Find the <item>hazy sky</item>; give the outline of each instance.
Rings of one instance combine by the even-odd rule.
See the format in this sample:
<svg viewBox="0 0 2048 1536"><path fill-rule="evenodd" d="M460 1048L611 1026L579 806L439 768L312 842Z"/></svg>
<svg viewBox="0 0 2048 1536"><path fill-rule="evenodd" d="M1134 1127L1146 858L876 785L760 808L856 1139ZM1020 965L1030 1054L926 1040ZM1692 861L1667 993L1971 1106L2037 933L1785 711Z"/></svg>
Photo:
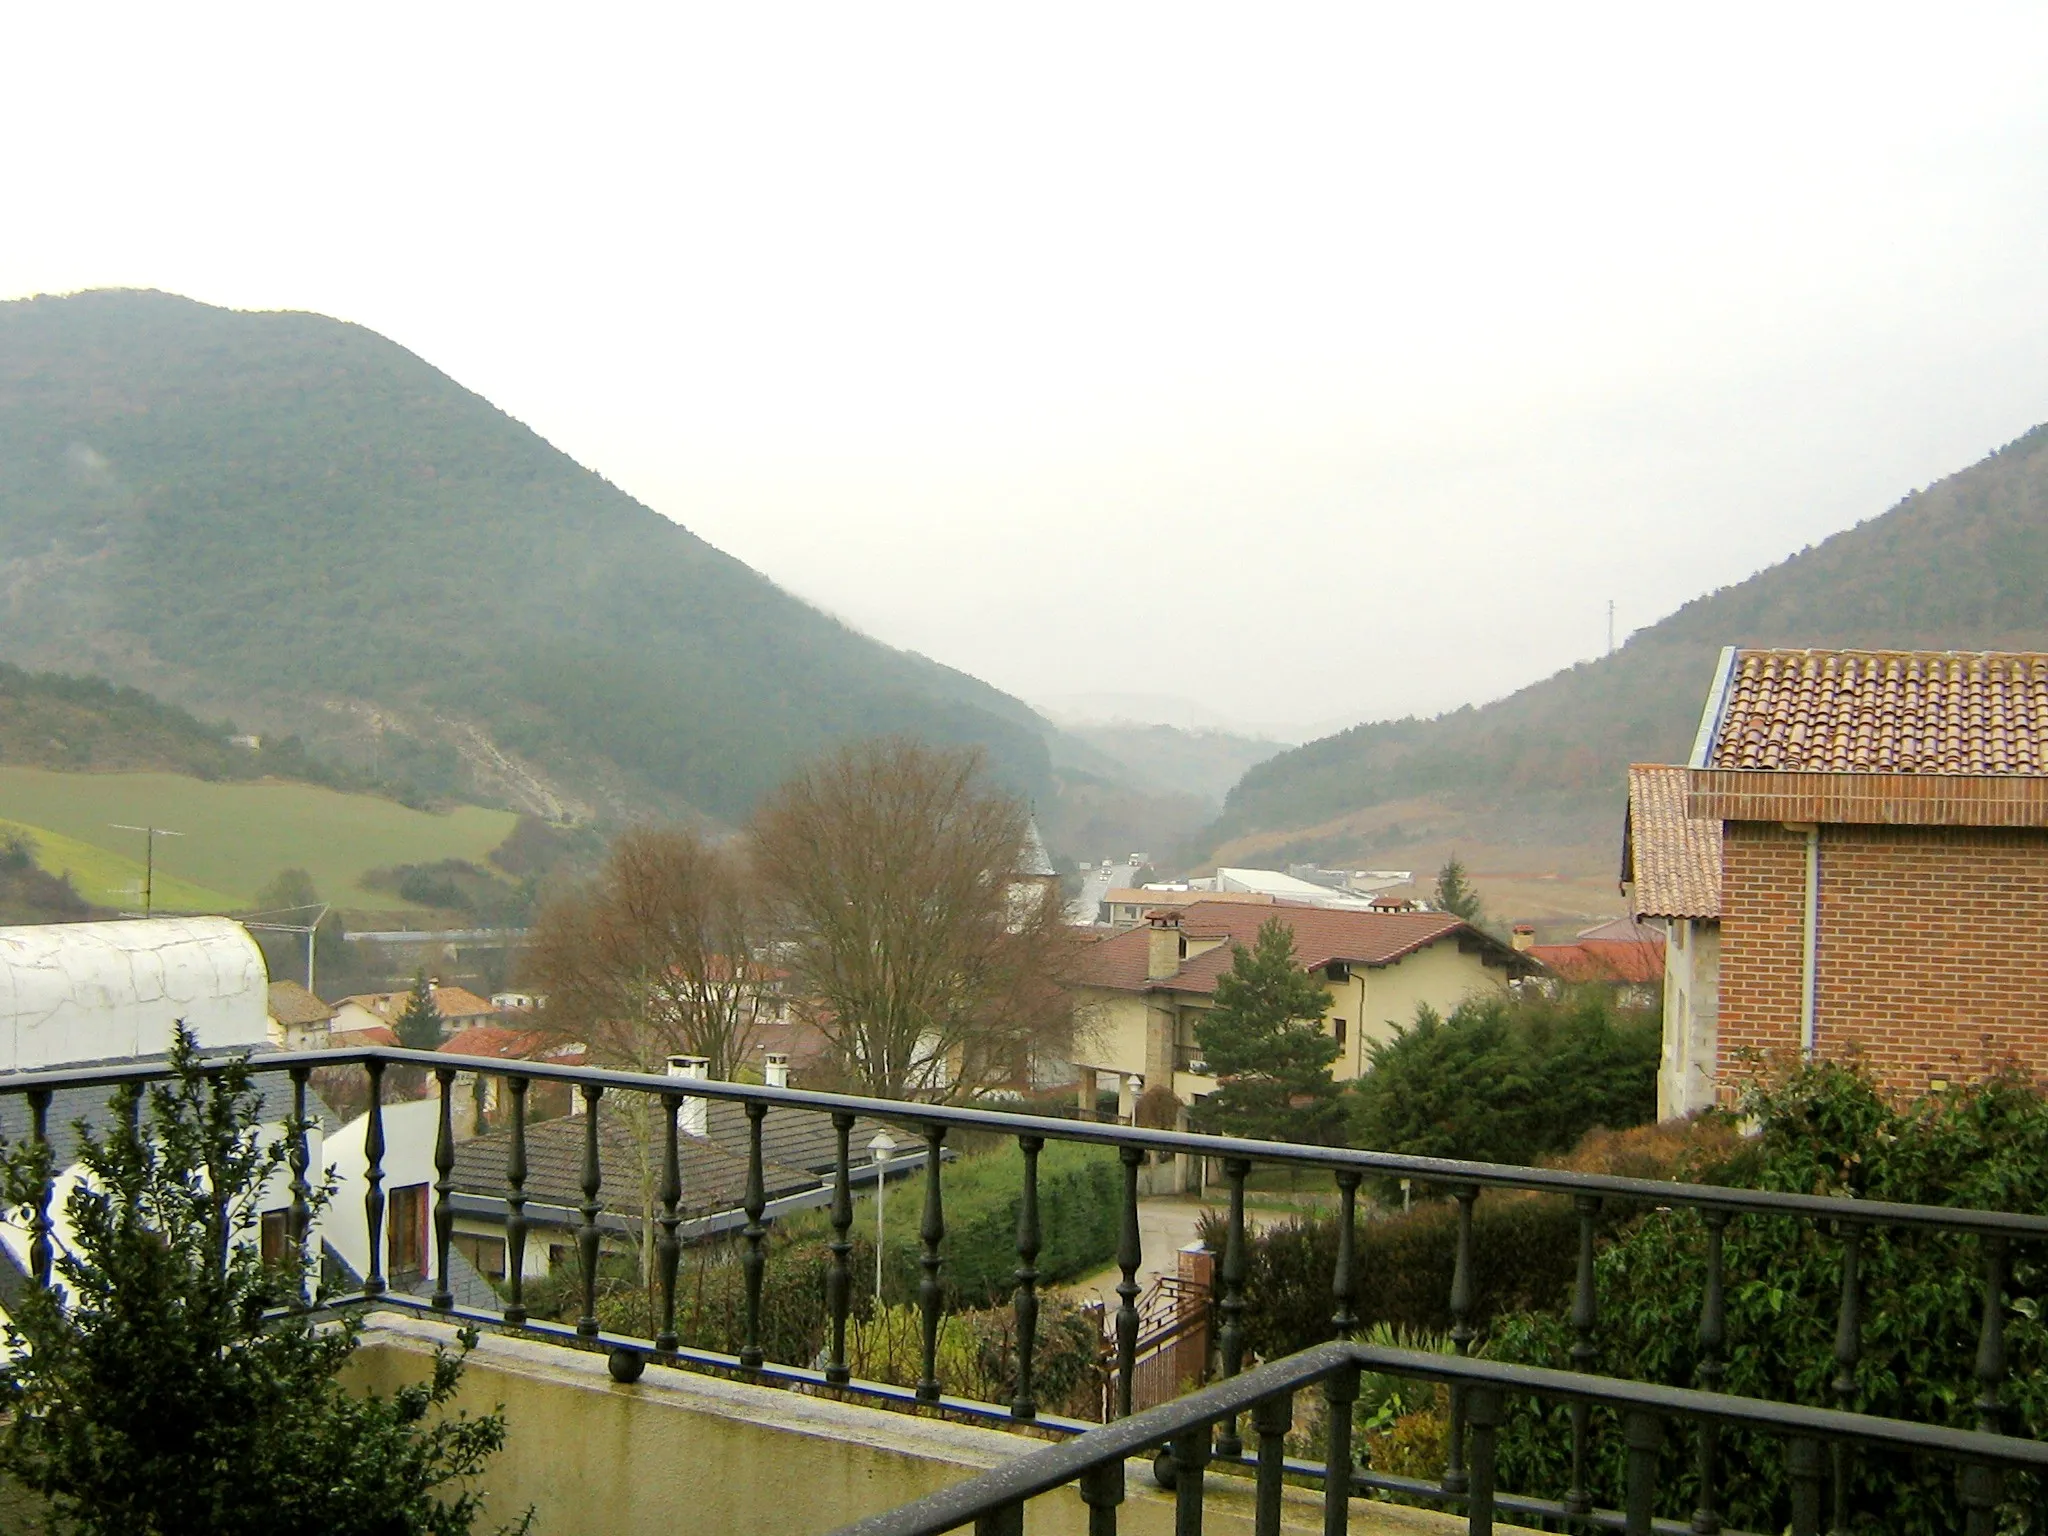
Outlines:
<svg viewBox="0 0 2048 1536"><path fill-rule="evenodd" d="M997 6L853 6L9 8L0 60L0 296L108 285L154 286L233 306L308 308L362 322L407 345L661 511L858 625L1034 699L1106 693L1174 694L1241 721L1320 725L1488 698L1602 649L1610 596L1624 632L1862 518L2048 418L2048 7Z"/></svg>

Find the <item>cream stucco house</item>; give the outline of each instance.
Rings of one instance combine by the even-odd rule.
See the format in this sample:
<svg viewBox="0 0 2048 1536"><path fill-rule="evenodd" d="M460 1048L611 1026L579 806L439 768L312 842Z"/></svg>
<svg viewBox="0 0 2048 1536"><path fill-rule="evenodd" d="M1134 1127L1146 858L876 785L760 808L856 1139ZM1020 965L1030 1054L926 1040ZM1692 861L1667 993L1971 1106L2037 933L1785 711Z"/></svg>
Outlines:
<svg viewBox="0 0 2048 1536"><path fill-rule="evenodd" d="M1251 944L1264 921L1278 919L1291 927L1300 964L1320 977L1330 997L1323 1023L1341 1047L1333 1072L1341 1080L1364 1071L1371 1043L1391 1038L1426 1003L1445 1013L1474 993L1503 991L1513 978L1540 973L1540 965L1449 913L1348 911L1287 905L1207 901L1184 909L1156 909L1143 925L1102 938L1090 947L1077 967L1075 1044L1080 1103L1091 1110L1106 1074L1118 1083L1120 1117L1129 1120L1137 1097L1148 1086L1168 1085L1184 1106L1215 1089L1196 1048L1195 1022L1213 1004L1216 980L1230 969L1236 946Z"/></svg>

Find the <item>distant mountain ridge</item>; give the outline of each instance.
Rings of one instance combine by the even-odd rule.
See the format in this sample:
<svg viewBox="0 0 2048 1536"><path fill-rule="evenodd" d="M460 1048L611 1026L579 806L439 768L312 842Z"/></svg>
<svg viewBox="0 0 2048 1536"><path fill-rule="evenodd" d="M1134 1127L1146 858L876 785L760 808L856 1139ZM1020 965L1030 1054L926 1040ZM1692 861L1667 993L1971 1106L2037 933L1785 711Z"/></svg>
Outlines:
<svg viewBox="0 0 2048 1536"><path fill-rule="evenodd" d="M1599 661L1582 663L1488 705L1442 716L1366 724L1279 755L1248 770L1201 842L1205 848L1336 859L1397 853L1403 846L1463 841L1505 847L1582 846L1595 864L1605 864L1616 841L1629 762L1681 760L1688 751L1719 649L1728 644L1821 645L1979 649L2048 649L2048 426L2041 426L1965 470L1904 498L1897 506L1742 582L1694 600ZM1711 537L1710 529L1680 529L1675 537Z"/></svg>
<svg viewBox="0 0 2048 1536"><path fill-rule="evenodd" d="M1020 702L973 678L852 631L629 497L418 357L361 327L306 313L238 313L159 293L118 291L0 303L0 653L32 666L94 672L266 732L297 731L313 750L372 777L547 815L702 814L733 821L801 759L844 735L897 732L985 747L1000 778L1029 796L1055 794L1048 724Z"/></svg>

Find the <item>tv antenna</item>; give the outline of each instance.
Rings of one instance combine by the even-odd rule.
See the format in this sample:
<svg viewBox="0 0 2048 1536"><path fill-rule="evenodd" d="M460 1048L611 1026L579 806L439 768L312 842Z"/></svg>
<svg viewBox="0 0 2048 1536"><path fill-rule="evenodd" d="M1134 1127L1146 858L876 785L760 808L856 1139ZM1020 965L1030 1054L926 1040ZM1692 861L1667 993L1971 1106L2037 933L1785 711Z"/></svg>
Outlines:
<svg viewBox="0 0 2048 1536"><path fill-rule="evenodd" d="M297 907L274 909L250 914L242 919L242 926L251 930L303 935L306 940L306 991L315 994L315 952L318 928L330 909L329 904L321 904L316 907ZM309 911L314 914L309 921L298 922L276 921L252 921L256 917L274 918L282 916L301 915Z"/></svg>
<svg viewBox="0 0 2048 1536"><path fill-rule="evenodd" d="M1607 654L1612 655L1615 649L1615 601L1610 598L1607 602Z"/></svg>
<svg viewBox="0 0 2048 1536"><path fill-rule="evenodd" d="M141 826L125 824L109 824L115 829L144 833L146 838L145 878L142 889L144 918L152 916L153 898L153 851L155 838L159 836L170 837L183 836L182 832L150 826Z"/></svg>

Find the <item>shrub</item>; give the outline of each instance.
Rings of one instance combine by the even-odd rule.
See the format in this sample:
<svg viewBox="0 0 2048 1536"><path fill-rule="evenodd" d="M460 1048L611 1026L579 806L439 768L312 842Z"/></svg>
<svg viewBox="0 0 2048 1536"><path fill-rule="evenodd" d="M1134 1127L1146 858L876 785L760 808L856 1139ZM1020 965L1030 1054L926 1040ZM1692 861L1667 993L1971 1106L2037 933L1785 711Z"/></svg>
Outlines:
<svg viewBox="0 0 2048 1536"><path fill-rule="evenodd" d="M1655 1116L1661 1021L1654 1010L1618 1010L1606 988L1584 987L1547 997L1539 993L1469 999L1445 1018L1424 1004L1412 1024L1392 1040L1371 1046L1370 1071L1355 1082L1349 1095L1352 1144L1380 1151L1529 1165L1572 1146L1594 1126L1626 1127Z"/></svg>
<svg viewBox="0 0 2048 1536"><path fill-rule="evenodd" d="M1744 1107L1761 1131L1718 1171L1721 1179L1763 1189L2038 1212L2048 1185L2048 1106L2034 1087L2010 1075L1899 1107L1889 1102L1858 1065L1816 1064L1748 1093ZM1865 1413L1971 1428L1981 1285L1977 1245L1965 1239L1869 1228L1863 1240L1864 1324L1854 1406ZM1726 1228L1728 1346L1723 1390L1749 1396L1832 1406L1833 1340L1840 1285L1841 1241L1806 1221L1743 1217ZM1644 1213L1621 1229L1598 1257L1601 1368L1617 1375L1684 1386L1697 1381L1696 1331L1704 1281L1704 1231L1697 1215L1679 1211ZM1954 1470L1862 1455L1854 1459L1851 1498L1855 1527L1921 1536L1955 1529ZM2014 1249L2004 1330L2010 1375L2002 1389L2009 1431L2038 1438L2048 1429L2048 1338L2035 1301L2044 1277L2037 1255ZM1789 1511L1781 1443L1771 1438L1724 1432L1724 1456L1742 1475L1721 1480L1724 1517L1732 1528L1781 1530ZM1570 1437L1561 1413L1513 1401L1501 1442L1501 1485L1528 1492L1553 1491L1566 1482ZM1486 1349L1499 1359L1565 1365L1572 1333L1560 1310L1504 1317ZM1698 1496L1691 1434L1668 1436L1658 1478L1667 1512L1691 1509ZM1607 1423L1596 1439L1596 1495L1612 1502L1623 1476L1620 1438ZM2012 1479L2013 1512L2031 1493L2027 1479Z"/></svg>
<svg viewBox="0 0 2048 1536"><path fill-rule="evenodd" d="M336 1379L359 1342L358 1318L318 1325L306 1312L266 1319L265 1310L313 1279L303 1255L265 1264L254 1243L263 1189L282 1175L289 1138L262 1135L261 1103L240 1060L208 1079L190 1033L180 1024L171 1050L172 1082L142 1094L132 1085L116 1092L105 1138L78 1124L84 1177L73 1184L62 1208L72 1236L55 1259L56 1288L27 1287L9 1299L8 1358L0 1367L0 1403L8 1412L0 1469L51 1501L65 1527L88 1533L261 1533L301 1531L367 1536L398 1530L448 1536L469 1531L483 1504L477 1491L440 1492L477 1474L504 1442L504 1417L448 1411L461 1373L461 1354L437 1351L430 1379L384 1397L351 1395ZM5 1199L24 1220L51 1171L46 1143L9 1147L4 1162Z"/></svg>

